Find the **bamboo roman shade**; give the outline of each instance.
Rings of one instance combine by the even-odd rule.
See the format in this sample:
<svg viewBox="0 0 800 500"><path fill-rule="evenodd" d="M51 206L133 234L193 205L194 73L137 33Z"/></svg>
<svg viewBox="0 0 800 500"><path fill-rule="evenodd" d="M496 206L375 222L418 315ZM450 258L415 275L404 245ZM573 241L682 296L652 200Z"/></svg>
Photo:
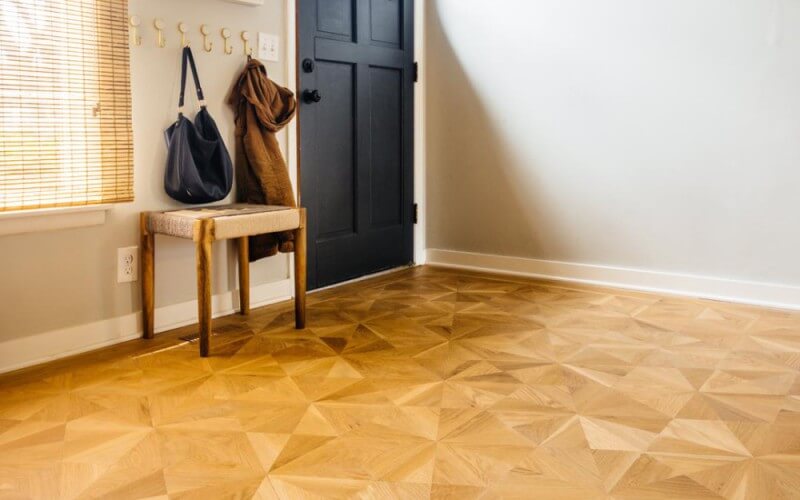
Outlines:
<svg viewBox="0 0 800 500"><path fill-rule="evenodd" d="M0 211L129 201L133 199L133 160L127 10L127 0L0 0Z"/></svg>

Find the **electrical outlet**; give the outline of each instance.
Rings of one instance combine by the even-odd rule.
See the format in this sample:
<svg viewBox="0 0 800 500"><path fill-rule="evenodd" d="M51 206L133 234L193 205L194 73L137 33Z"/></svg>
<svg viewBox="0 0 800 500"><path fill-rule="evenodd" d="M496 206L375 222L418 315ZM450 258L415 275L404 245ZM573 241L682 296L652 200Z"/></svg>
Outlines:
<svg viewBox="0 0 800 500"><path fill-rule="evenodd" d="M119 247L117 257L117 279L118 283L134 282L138 280L139 249L136 245L132 247L120 248Z"/></svg>
<svg viewBox="0 0 800 500"><path fill-rule="evenodd" d="M258 58L263 61L268 61L279 62L279 37L280 36L266 33L260 32L258 34Z"/></svg>

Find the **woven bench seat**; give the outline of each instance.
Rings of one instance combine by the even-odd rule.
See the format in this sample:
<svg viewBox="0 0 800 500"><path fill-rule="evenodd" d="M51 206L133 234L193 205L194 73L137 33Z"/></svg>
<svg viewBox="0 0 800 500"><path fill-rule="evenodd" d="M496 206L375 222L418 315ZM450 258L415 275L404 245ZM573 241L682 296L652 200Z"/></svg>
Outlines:
<svg viewBox="0 0 800 500"><path fill-rule="evenodd" d="M161 234L197 241L199 236L199 221L205 219L212 219L214 228L214 239L218 240L236 238L244 236L278 232L297 229L300 225L300 209L288 207L242 204L225 205L158 212L149 212L148 225L149 232Z"/></svg>
<svg viewBox="0 0 800 500"><path fill-rule="evenodd" d="M237 239L238 252L240 313L249 314L249 236L290 231L294 232L295 323L298 330L305 327L306 262L306 214L304 208L242 204L230 204L156 212L142 212L140 220L143 318L143 338L154 337L155 235L159 234L192 240L196 248L200 353L204 357L209 356L212 320L211 299L211 287L212 243L218 240Z"/></svg>

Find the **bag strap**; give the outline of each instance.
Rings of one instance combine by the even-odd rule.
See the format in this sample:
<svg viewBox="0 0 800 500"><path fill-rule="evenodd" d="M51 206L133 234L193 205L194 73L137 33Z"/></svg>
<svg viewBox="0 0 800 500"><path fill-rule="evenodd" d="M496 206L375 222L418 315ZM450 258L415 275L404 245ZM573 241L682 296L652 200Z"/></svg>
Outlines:
<svg viewBox="0 0 800 500"><path fill-rule="evenodd" d="M182 113L182 109L184 106L184 101L186 81L187 71L187 60L190 66L197 94L198 101L200 102L201 107L205 107L204 95L201 87L197 70L191 49L188 46L183 48L181 71L181 86L179 100L179 112Z"/></svg>

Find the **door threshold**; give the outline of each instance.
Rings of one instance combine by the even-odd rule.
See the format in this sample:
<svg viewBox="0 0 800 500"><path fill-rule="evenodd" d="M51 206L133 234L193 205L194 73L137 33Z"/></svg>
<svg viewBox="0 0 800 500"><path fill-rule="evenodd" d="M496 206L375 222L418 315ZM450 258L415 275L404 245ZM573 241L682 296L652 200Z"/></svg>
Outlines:
<svg viewBox="0 0 800 500"><path fill-rule="evenodd" d="M417 264L412 263L412 264L405 265L392 268L345 281L329 285L309 291L308 294L314 294L314 293L354 283L382 276L415 267Z"/></svg>

